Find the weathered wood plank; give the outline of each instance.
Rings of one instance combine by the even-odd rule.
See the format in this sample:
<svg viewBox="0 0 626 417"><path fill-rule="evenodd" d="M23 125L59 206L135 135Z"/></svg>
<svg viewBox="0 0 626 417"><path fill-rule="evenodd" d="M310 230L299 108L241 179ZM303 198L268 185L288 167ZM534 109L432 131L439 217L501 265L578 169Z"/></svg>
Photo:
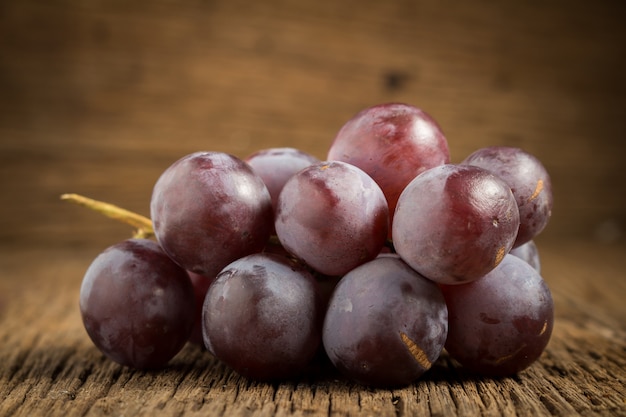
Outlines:
<svg viewBox="0 0 626 417"><path fill-rule="evenodd" d="M451 416L626 415L626 347L625 306L615 298L604 296L614 292L625 294L623 275L607 275L606 271L624 271L623 247L604 247L601 256L592 245L579 243L543 247L544 273L553 288L557 310L557 319L552 340L539 362L515 377L495 379L477 377L467 373L444 354L429 373L413 385L399 389L371 389L348 382L327 363L322 363L303 379L272 384L251 382L233 373L205 351L195 346L187 346L165 370L146 372L135 371L117 365L104 358L90 342L81 324L77 304L78 289L83 272L95 254L91 251L5 251L0 258L2 304L0 325L0 415L102 416L121 415L139 415L192 416L196 415L239 416L349 416L360 415L383 416L407 416L416 415ZM592 276L595 292L590 300L585 292L575 293L569 288L577 276ZM597 256L604 260L604 270L589 263ZM602 309L606 315L588 314L595 309Z"/></svg>

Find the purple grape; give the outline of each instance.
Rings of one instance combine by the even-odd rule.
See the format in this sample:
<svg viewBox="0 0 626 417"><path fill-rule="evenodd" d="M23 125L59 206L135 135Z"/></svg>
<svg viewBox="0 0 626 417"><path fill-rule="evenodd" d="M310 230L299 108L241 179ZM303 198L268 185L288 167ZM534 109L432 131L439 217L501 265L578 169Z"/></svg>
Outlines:
<svg viewBox="0 0 626 417"><path fill-rule="evenodd" d="M258 380L271 380L293 377L304 371L314 357L321 343L321 328L323 320L324 306L315 278L305 269L286 258L276 254L254 254L240 259L227 266L217 277L207 292L203 308L203 334L206 347L219 359L243 376Z"/></svg>
<svg viewBox="0 0 626 417"><path fill-rule="evenodd" d="M273 207L276 208L278 196L284 185L289 178L302 169L313 164L321 162L320 160L312 155L295 148L284 147L282 148L272 148L260 150L252 154L244 159L264 181L271 195Z"/></svg>
<svg viewBox="0 0 626 417"><path fill-rule="evenodd" d="M339 281L331 297L323 327L323 345L332 363L346 376L362 384L380 387L402 386L413 382L429 369L439 356L443 348L447 332L447 308L441 291L436 284L420 275L395 256L383 255L352 270Z"/></svg>
<svg viewBox="0 0 626 417"><path fill-rule="evenodd" d="M548 172L537 158L521 149L513 147L497 146L481 148L470 155L461 163L480 167L490 170L503 179L510 187L518 205L520 214L520 226L514 247L520 246L534 238L547 226L552 212L553 200L551 181Z"/></svg>
<svg viewBox="0 0 626 417"><path fill-rule="evenodd" d="M342 275L359 265L376 257L385 243L388 232L388 207L384 196L380 188L373 179L360 169L344 162L332 161L312 165L300 171L288 180L279 196L275 227L278 238L287 251L302 260L316 271L326 275Z"/></svg>
<svg viewBox="0 0 626 417"><path fill-rule="evenodd" d="M141 369L162 367L178 353L188 339L192 328L194 316L194 298L192 285L186 272L172 261L155 242L143 239L130 239L109 247L96 257L86 272L80 290L80 311L85 328L92 341L106 356L123 365Z"/></svg>
<svg viewBox="0 0 626 417"><path fill-rule="evenodd" d="M476 373L494 376L506 376L522 371L538 359L548 343L552 332L554 317L553 302L549 288L537 271L524 261L512 255L507 255L499 266L482 278L468 284L449 286L441 285L449 311L449 332L445 347L451 356L468 369Z"/></svg>
<svg viewBox="0 0 626 417"><path fill-rule="evenodd" d="M198 152L183 157L166 169L155 184L151 201L151 214L157 239L167 254L186 270L208 277L216 276L222 268L238 258L262 250L270 235L273 225L273 213L270 195L263 181L248 164L231 155L217 152Z"/></svg>
<svg viewBox="0 0 626 417"><path fill-rule="evenodd" d="M531 240L517 247L514 247L510 252L510 254L516 256L530 264L539 274L541 271L541 265L539 251L537 246L535 242Z"/></svg>
<svg viewBox="0 0 626 417"><path fill-rule="evenodd" d="M452 165L448 164L433 168L419 175L406 188L399 199L393 224L394 245L397 252L406 263L426 277L439 283L458 284L472 281L481 277L497 266L512 247L519 225L519 214L514 196L506 183L494 174L482 168L466 165Z"/></svg>
<svg viewBox="0 0 626 417"><path fill-rule="evenodd" d="M410 105L399 103L386 103L362 110L343 125L330 146L327 159L346 162L361 168L379 184L387 200L391 219L393 218L397 201L402 191L413 178L427 169L450 162L450 158L447 140L435 120L424 111Z"/></svg>

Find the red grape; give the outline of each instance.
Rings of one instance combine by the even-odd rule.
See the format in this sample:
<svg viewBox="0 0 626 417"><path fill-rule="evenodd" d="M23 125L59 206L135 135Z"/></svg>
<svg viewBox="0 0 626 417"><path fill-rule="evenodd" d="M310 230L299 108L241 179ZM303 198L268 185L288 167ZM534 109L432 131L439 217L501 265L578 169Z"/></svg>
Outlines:
<svg viewBox="0 0 626 417"><path fill-rule="evenodd" d="M302 260L312 268L324 275L342 275L355 267L376 257L385 243L388 231L388 207L380 187L362 170L344 162L332 161L312 165L299 172L288 180L279 196L275 227L278 238L286 250Z"/></svg>
<svg viewBox="0 0 626 417"><path fill-rule="evenodd" d="M399 199L393 224L394 247L401 258L417 271L428 278L440 283L457 284L474 280L484 275L495 267L511 249L519 226L519 214L513 194L507 184L489 171L478 167L448 164L433 168L419 175L406 188Z"/></svg>
<svg viewBox="0 0 626 417"><path fill-rule="evenodd" d="M244 159L264 181L271 195L273 207L276 208L278 196L287 180L294 174L310 165L320 162L319 159L298 149L286 147L280 148L272 148L260 150L252 154Z"/></svg>
<svg viewBox="0 0 626 417"><path fill-rule="evenodd" d="M364 109L344 124L337 134L329 149L327 159L343 161L361 168L379 184L387 200L391 219L393 219L397 200L405 186L417 175L430 168L450 162L450 158L447 140L435 120L424 111L410 105L399 103L387 103Z"/></svg>
<svg viewBox="0 0 626 417"><path fill-rule="evenodd" d="M418 274L397 257L384 255L352 270L339 281L331 297L323 326L323 344L329 358L340 371L350 378L363 384L382 387L399 386L411 383L431 367L432 363L437 360L443 348L447 332L447 308L442 294L437 285Z"/></svg>
<svg viewBox="0 0 626 417"><path fill-rule="evenodd" d="M216 152L198 152L183 157L164 171L154 186L151 202L151 214L157 239L167 254L186 270L209 277L214 277L226 265L243 256L262 250L270 235L273 223L273 214L270 195L262 180L249 165L232 155Z"/></svg>
<svg viewBox="0 0 626 417"><path fill-rule="evenodd" d="M532 240L513 248L510 252L510 254L516 256L530 264L537 272L541 273L541 265L539 251L537 246L535 242Z"/></svg>
<svg viewBox="0 0 626 417"><path fill-rule="evenodd" d="M324 304L314 277L305 269L286 258L276 254L253 254L240 259L227 266L217 277L207 292L203 309L203 333L206 348L226 364L239 373L252 379L269 380L295 376L304 370L318 350L321 343L321 331Z"/></svg>
<svg viewBox="0 0 626 417"><path fill-rule="evenodd" d="M179 351L188 339L192 328L194 316L193 290L187 272L170 260L156 242L143 239L130 239L109 247L96 257L86 272L80 290L80 311L85 328L93 343L108 357L121 364L141 369L162 367Z"/></svg>
<svg viewBox="0 0 626 417"><path fill-rule="evenodd" d="M518 205L520 216L520 226L514 247L520 246L537 236L547 225L552 214L553 199L551 181L547 171L540 161L534 156L519 148L502 146L492 146L485 148L481 148L470 155L461 163L480 167L490 170L503 179L511 189Z"/></svg>
<svg viewBox="0 0 626 417"><path fill-rule="evenodd" d="M548 343L552 332L554 316L553 302L549 288L537 271L524 261L512 255L507 255L499 266L479 280L464 285L442 286L449 312L449 332L445 347L451 356L467 368L477 373L495 376L504 376L516 373L530 366L541 355Z"/></svg>

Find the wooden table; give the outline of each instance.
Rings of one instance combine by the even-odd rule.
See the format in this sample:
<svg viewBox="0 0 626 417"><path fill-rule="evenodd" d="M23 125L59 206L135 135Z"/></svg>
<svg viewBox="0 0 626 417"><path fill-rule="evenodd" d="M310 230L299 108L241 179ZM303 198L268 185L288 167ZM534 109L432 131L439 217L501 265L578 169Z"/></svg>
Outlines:
<svg viewBox="0 0 626 417"><path fill-rule="evenodd" d="M433 1L280 2L213 1L59 2L55 4L26 0L0 5L0 416L138 416L272 416L422 415L437 416L626 415L626 239L626 172L623 168L626 125L625 5L621 2L554 1L540 4ZM129 236L128 228L59 201L60 193L77 192L147 214L151 189L158 175L177 158L194 150L221 150L242 157L267 146L295 146L322 158L340 125L363 107L387 101L404 101L423 108L439 121L449 140L453 163L478 147L497 144L523 147L543 160L554 181L555 204L552 221L539 240L544 274L556 301L556 322L551 342L538 362L518 376L496 380L471 376L445 356L420 381L400 390L371 390L348 382L327 365L304 379L274 384L253 383L239 377L196 346L187 346L164 371L140 372L121 367L104 358L88 340L78 313L78 290L86 267L103 248Z"/></svg>
<svg viewBox="0 0 626 417"><path fill-rule="evenodd" d="M328 416L411 416L415 415L448 416L626 415L626 306L622 298L626 292L624 246L605 247L577 242L542 246L544 275L552 290L556 305L556 322L550 343L539 361L515 377L494 379L470 376L444 355L426 375L409 387L391 390L363 388L347 381L329 366L323 366L309 377L273 384L251 382L238 376L197 346L189 344L164 370L148 372L135 371L110 362L94 347L83 329L77 305L80 280L95 251L65 249L5 251L0 261L3 277L0 302L0 415L111 416L133 415L202 416Z"/></svg>

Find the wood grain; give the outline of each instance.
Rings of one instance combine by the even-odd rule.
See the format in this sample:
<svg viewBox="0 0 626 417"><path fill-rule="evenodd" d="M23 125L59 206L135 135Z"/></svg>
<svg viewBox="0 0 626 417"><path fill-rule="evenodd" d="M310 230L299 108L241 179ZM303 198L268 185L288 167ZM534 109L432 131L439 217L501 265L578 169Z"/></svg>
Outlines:
<svg viewBox="0 0 626 417"><path fill-rule="evenodd" d="M62 193L75 192L117 203L146 215L152 184L163 169L180 156L199 149L222 150L243 157L260 148L272 146L297 146L323 159L335 133L348 118L366 106L388 101L404 101L423 108L439 121L447 136L456 163L476 148L494 144L520 146L540 157L553 177L556 203L546 238L624 239L626 171L622 168L626 127L626 60L623 19L625 6L620 2L556 1L524 5L511 2L392 1L299 2L189 1L174 3L166 1L142 2L61 1L54 5L33 0L3 2L0 11L0 172L1 200L0 239L6 242L46 246L60 241L77 246L115 241L120 230L96 223L88 214L63 208L56 199Z"/></svg>
<svg viewBox="0 0 626 417"><path fill-rule="evenodd" d="M197 346L189 345L163 370L146 372L132 370L115 364L97 351L83 329L77 304L80 279L95 253L91 251L39 250L4 252L0 258L4 278L0 288L0 415L31 416L108 416L135 415L192 416L196 415L235 416L408 416L419 415L442 416L494 416L583 415L626 416L626 309L622 300L626 292L624 247L599 250L588 244L577 243L542 247L544 275L553 292L557 315L552 339L540 360L517 376L497 380L470 375L444 354L429 372L414 384L400 389L371 389L350 383L325 362L319 361L303 378L273 384L253 382L240 377Z"/></svg>

